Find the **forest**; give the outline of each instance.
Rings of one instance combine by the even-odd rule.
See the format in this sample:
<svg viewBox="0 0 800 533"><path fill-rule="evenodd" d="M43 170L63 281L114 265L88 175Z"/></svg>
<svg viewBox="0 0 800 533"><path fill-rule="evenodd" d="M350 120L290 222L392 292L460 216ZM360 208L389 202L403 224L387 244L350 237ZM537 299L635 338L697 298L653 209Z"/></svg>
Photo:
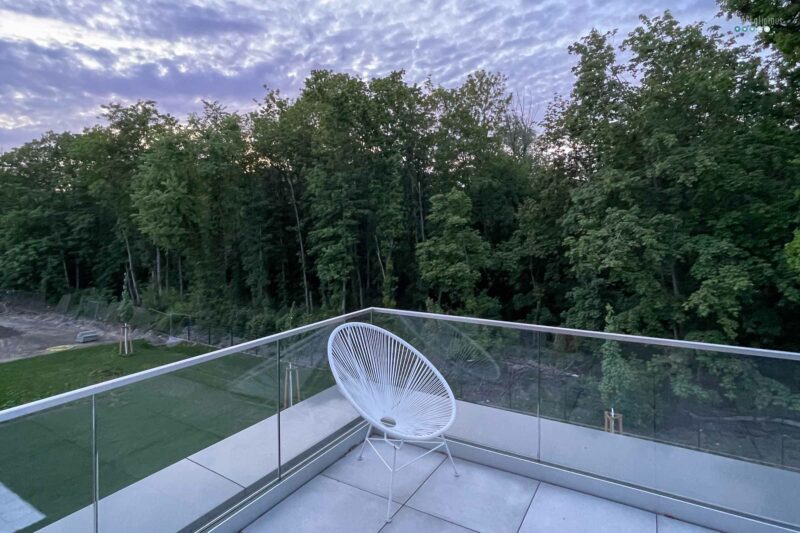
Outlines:
<svg viewBox="0 0 800 533"><path fill-rule="evenodd" d="M155 101L106 105L102 124L77 132L49 133L0 155L0 288L41 291L51 300L81 290L119 299L123 293L137 305L192 314L257 335L371 305L418 309L597 330L795 350L800 347L800 45L790 34L771 33L772 41L740 46L722 28L680 23L667 14L647 19L624 39L595 30L569 48L575 59L572 93L555 98L546 109L534 109L508 90L503 74L478 70L457 87L408 82L403 71L368 80L327 70L311 71L299 95L289 98L268 88L254 112L239 113L213 101L183 121L159 110Z"/></svg>

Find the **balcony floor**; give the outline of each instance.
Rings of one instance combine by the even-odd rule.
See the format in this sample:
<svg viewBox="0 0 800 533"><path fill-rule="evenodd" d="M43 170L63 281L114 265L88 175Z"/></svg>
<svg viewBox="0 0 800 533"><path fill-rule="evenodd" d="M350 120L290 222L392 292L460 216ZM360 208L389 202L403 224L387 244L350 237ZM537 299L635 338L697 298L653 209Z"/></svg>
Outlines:
<svg viewBox="0 0 800 533"><path fill-rule="evenodd" d="M474 531L496 533L578 532L699 533L710 530L649 512L478 464L455 459L461 476L456 478L444 455L433 453L395 474L392 523L385 523L389 473L371 449L367 448L362 461L358 461L356 448L244 529L245 533L263 533L277 531L343 533L439 532L454 533ZM398 454L398 464L403 464L421 451L407 444ZM378 446L385 458L390 457L388 444Z"/></svg>

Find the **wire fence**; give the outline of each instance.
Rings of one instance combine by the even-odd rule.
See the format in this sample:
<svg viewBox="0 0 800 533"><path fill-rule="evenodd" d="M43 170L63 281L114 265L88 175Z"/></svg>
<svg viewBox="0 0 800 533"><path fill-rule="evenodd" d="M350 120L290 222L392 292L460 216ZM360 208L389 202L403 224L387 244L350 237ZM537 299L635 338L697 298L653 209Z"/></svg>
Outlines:
<svg viewBox="0 0 800 533"><path fill-rule="evenodd" d="M10 308L33 312L46 312L49 308L44 294L35 292L3 289L0 289L0 312L8 310Z"/></svg>

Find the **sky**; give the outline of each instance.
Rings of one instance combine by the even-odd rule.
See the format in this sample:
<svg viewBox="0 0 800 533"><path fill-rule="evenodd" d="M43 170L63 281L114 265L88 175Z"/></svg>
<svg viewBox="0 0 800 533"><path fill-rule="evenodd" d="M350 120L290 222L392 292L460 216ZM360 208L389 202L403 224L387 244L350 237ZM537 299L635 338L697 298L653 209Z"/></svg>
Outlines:
<svg viewBox="0 0 800 533"><path fill-rule="evenodd" d="M509 89L542 111L555 94L569 94L573 60L566 47L594 28L605 30L618 29L618 42L638 24L638 15L657 16L667 9L682 23L699 21L731 28L735 22L716 17L719 9L714 0L621 0L523 1L427 0L296 1L136 0L0 0L0 151L7 150L49 131L77 131L100 122L101 105L111 102L130 103L140 99L157 100L160 109L182 118L200 109L202 100L219 101L230 110L249 111L264 94L265 85L291 97L297 95L308 72L322 68L347 72L367 79L403 69L409 82L421 82L430 76L434 83L453 87L478 68L506 74Z"/></svg>

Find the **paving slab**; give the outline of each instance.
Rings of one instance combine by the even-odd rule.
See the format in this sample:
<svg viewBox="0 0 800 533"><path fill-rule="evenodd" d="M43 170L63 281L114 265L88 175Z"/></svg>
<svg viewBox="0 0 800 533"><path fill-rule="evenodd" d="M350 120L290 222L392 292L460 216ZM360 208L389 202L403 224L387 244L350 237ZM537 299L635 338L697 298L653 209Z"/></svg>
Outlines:
<svg viewBox="0 0 800 533"><path fill-rule="evenodd" d="M656 515L646 511L543 482L539 487L518 533L547 533L555 531L562 533L656 533Z"/></svg>
<svg viewBox="0 0 800 533"><path fill-rule="evenodd" d="M388 499L390 473L372 448L368 444L361 461L358 460L360 446L353 449L343 458L332 465L323 474ZM404 504L411 496L445 459L446 456L437 452L432 452L394 474L394 483L393 500ZM427 451L419 447L405 444L397 453L397 465L400 466ZM387 462L391 465L392 447L384 442L378 442L374 445Z"/></svg>
<svg viewBox="0 0 800 533"><path fill-rule="evenodd" d="M182 460L158 472L104 498L98 504L99 531L112 531L116 533L157 532L173 532L188 527L217 507L226 504L243 493L242 487L188 460ZM90 505L46 527L41 531L64 533L83 533L93 530L93 510Z"/></svg>
<svg viewBox="0 0 800 533"><path fill-rule="evenodd" d="M33 524L45 518L45 515L0 482L0 531L17 531Z"/></svg>
<svg viewBox="0 0 800 533"><path fill-rule="evenodd" d="M277 416L273 416L159 471L100 500L99 507L99 522L101 529L117 532L173 532L189 526L206 517L220 507L242 496L248 488L278 470L278 439ZM284 463L295 458L358 417L356 413L334 386L281 412L281 427L284 444L282 451ZM63 532L84 532L93 530L93 508L88 506L48 526L44 531Z"/></svg>
<svg viewBox="0 0 800 533"><path fill-rule="evenodd" d="M244 533L272 533L281 532L304 533L376 533L385 525L386 499L325 476L317 476L244 529Z"/></svg>
<svg viewBox="0 0 800 533"><path fill-rule="evenodd" d="M245 487L249 487L273 475L278 469L278 416L272 416L208 447L190 456L191 460ZM357 418L358 414L335 387L331 387L311 397L282 411L280 416L281 432L281 460L286 464Z"/></svg>
<svg viewBox="0 0 800 533"><path fill-rule="evenodd" d="M380 530L380 533L408 533L412 532L419 533L474 533L474 531L416 510L406 506L402 508L384 528Z"/></svg>
<svg viewBox="0 0 800 533"><path fill-rule="evenodd" d="M522 521L539 484L536 480L462 460L456 459L456 464L461 476L455 477L448 462L443 462L406 504L412 508L477 531L497 533L516 533Z"/></svg>

